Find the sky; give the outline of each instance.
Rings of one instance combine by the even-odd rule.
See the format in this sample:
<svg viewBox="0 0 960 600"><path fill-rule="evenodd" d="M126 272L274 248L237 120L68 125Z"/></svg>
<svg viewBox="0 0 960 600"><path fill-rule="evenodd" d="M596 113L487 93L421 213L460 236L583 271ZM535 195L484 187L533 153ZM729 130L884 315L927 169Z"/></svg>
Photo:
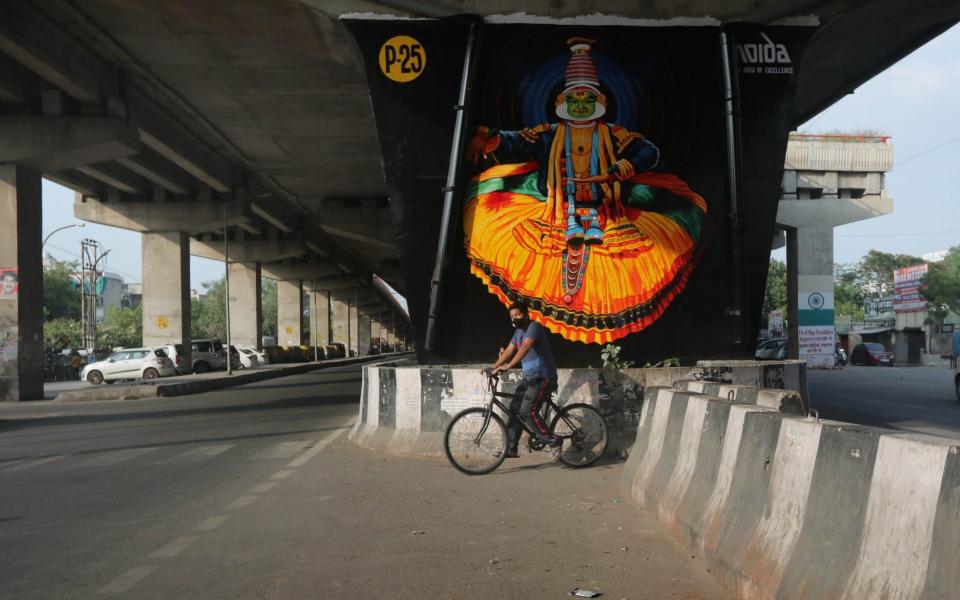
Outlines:
<svg viewBox="0 0 960 600"><path fill-rule="evenodd" d="M960 166L960 25L952 28L863 85L800 127L801 132L876 130L890 136L894 147L894 168L886 177L887 194L894 199L894 212L889 215L834 228L834 261L853 264L870 250L919 255L960 245L960 204L957 200ZM70 228L54 233L43 249L58 259L77 260L81 238L95 239L112 252L107 258L107 270L120 274L128 281L141 281L141 251L140 234L88 223L82 228ZM43 191L43 232L45 236L57 228L79 222L72 215L73 192L45 180ZM223 263L191 256L191 287L202 292L202 283L223 277ZM773 252L774 257L785 260L783 249Z"/></svg>

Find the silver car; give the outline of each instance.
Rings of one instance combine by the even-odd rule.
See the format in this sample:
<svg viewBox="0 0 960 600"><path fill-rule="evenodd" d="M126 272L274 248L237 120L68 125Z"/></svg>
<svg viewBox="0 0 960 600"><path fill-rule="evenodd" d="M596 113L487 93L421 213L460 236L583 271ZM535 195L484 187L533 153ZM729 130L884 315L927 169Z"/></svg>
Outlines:
<svg viewBox="0 0 960 600"><path fill-rule="evenodd" d="M176 371L173 361L165 355L162 349L156 348L132 348L117 351L104 360L88 364L82 371L80 378L94 385L98 385L103 382L110 384L120 380L142 379L151 380L161 377L176 375Z"/></svg>

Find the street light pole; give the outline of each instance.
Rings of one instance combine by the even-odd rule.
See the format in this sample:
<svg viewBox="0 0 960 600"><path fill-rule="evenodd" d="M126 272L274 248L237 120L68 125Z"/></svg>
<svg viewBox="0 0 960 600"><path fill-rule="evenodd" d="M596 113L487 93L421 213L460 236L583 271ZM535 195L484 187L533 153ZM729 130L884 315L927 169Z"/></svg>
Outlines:
<svg viewBox="0 0 960 600"><path fill-rule="evenodd" d="M82 223L77 223L68 225L55 229L45 236L42 242L41 251L51 236L58 232L69 228L78 227L80 228L85 227L85 222L80 222Z"/></svg>

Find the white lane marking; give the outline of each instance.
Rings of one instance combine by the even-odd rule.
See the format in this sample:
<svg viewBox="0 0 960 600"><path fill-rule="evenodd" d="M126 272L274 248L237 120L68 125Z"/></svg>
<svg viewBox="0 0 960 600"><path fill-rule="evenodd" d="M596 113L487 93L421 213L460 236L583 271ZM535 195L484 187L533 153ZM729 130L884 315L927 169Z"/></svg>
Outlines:
<svg viewBox="0 0 960 600"><path fill-rule="evenodd" d="M242 496L234 501L228 505L227 509L237 509L242 508L247 506L253 502L259 497L255 496L251 496Z"/></svg>
<svg viewBox="0 0 960 600"><path fill-rule="evenodd" d="M210 531L217 528L229 519L229 515L216 515L205 520L194 528L195 531Z"/></svg>
<svg viewBox="0 0 960 600"><path fill-rule="evenodd" d="M314 501L318 501L316 502L328 500L333 498L336 496L330 495L325 495L327 496L322 496L314 498Z"/></svg>
<svg viewBox="0 0 960 600"><path fill-rule="evenodd" d="M177 538L163 547L151 554L151 557L156 558L172 558L176 556L199 538L195 536L185 536Z"/></svg>
<svg viewBox="0 0 960 600"><path fill-rule="evenodd" d="M138 566L130 569L105 586L96 591L99 594L117 594L125 592L129 590L139 582L156 570L157 566Z"/></svg>
<svg viewBox="0 0 960 600"><path fill-rule="evenodd" d="M99 466L112 466L126 461L155 451L159 449L158 447L148 447L146 448L135 448L123 450L109 451L81 463L78 465L84 467Z"/></svg>
<svg viewBox="0 0 960 600"><path fill-rule="evenodd" d="M300 467L304 464L334 441L346 431L352 427L352 421L350 424L340 428L330 434L329 436L301 454L287 465L288 468Z"/></svg>
<svg viewBox="0 0 960 600"><path fill-rule="evenodd" d="M253 455L252 459L284 459L294 455L301 451L309 442L303 440L291 442L279 442Z"/></svg>
<svg viewBox="0 0 960 600"><path fill-rule="evenodd" d="M8 473L13 472L47 463L57 460L65 458L67 455L56 455L39 459L19 461L13 466L3 469L3 472Z"/></svg>
<svg viewBox="0 0 960 600"><path fill-rule="evenodd" d="M217 445L199 446L186 451L178 455L177 458L209 458L220 454L236 446L234 444L228 444L224 445Z"/></svg>
<svg viewBox="0 0 960 600"><path fill-rule="evenodd" d="M258 485L251 489L248 493L253 494L262 494L267 492L275 486L277 485L277 482L267 482Z"/></svg>
<svg viewBox="0 0 960 600"><path fill-rule="evenodd" d="M271 478L272 479L277 479L275 480L283 479L289 476L294 471L290 470L281 470L274 474Z"/></svg>

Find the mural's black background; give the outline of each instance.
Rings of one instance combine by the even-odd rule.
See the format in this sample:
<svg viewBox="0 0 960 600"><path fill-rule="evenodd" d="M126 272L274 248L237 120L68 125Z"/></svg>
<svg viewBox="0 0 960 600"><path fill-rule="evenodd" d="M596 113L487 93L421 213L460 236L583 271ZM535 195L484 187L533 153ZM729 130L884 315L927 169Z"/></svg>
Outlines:
<svg viewBox="0 0 960 600"><path fill-rule="evenodd" d="M726 313L731 304L727 188L721 53L718 28L694 27L568 27L536 25L490 25L483 27L467 132L471 135L478 124L509 130L537 124L522 122L517 90L523 76L560 53L570 54L565 40L578 35L595 40L594 51L611 59L640 82L642 96L635 127L661 149L659 170L678 175L707 200L710 211L701 254L685 290L654 325L618 341L626 357L641 363L675 356L684 360L737 356L735 323ZM348 21L344 23L354 36L366 67L401 260L406 270L407 297L420 362L486 362L507 342L512 332L505 309L469 271L459 219L453 229L445 276L438 352L428 356L423 347L430 283L436 251L445 181L468 25L451 21ZM742 75L742 200L747 221L746 249L751 331L758 328L783 166L796 75ZM426 71L412 83L395 83L381 74L377 61L380 46L393 35L411 35L424 45L427 55ZM600 346L568 342L553 334L551 341L560 366L600 365ZM809 29L763 27L774 42L787 44L796 70ZM734 32L738 40L759 41L758 27L743 25ZM487 165L463 165L461 185ZM604 120L617 123L616 106L612 101ZM457 219L464 200L459 190Z"/></svg>

